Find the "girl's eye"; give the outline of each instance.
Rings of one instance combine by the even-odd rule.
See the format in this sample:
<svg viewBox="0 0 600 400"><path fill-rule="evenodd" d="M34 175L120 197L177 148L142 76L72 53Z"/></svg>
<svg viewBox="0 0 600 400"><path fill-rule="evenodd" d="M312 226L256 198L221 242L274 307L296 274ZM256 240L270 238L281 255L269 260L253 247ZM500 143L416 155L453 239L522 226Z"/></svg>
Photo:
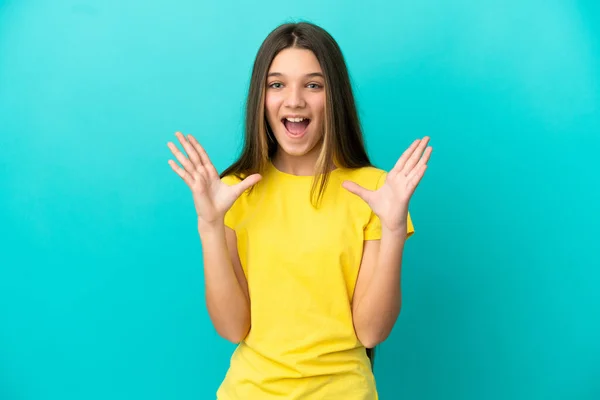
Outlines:
<svg viewBox="0 0 600 400"><path fill-rule="evenodd" d="M271 88L277 89L281 88L281 86L282 84L278 82L273 82L275 83L272 83L268 86Z"/></svg>
<svg viewBox="0 0 600 400"><path fill-rule="evenodd" d="M310 89L318 89L322 87L320 84L316 83L311 83L307 85Z"/></svg>

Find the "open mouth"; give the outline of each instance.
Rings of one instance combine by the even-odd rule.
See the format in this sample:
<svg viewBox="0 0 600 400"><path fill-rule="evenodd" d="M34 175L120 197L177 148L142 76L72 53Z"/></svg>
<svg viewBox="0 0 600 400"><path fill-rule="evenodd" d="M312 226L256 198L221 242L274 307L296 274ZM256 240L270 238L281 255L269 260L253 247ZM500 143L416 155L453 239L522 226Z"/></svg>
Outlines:
<svg viewBox="0 0 600 400"><path fill-rule="evenodd" d="M306 132L307 128L310 123L310 119L306 118L299 117L295 118L289 117L284 119L283 117L282 122L286 129L289 135L293 137L300 137Z"/></svg>

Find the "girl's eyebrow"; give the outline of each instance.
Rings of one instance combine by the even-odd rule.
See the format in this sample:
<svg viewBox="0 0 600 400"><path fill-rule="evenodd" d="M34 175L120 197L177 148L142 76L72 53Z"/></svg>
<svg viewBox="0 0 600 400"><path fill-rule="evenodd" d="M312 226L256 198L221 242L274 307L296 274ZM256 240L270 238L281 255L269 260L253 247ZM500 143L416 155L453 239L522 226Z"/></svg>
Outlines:
<svg viewBox="0 0 600 400"><path fill-rule="evenodd" d="M304 75L307 77L319 77L323 78L324 77L322 73L318 72L314 72ZM279 72L272 72L268 74L268 77L281 77L285 75Z"/></svg>

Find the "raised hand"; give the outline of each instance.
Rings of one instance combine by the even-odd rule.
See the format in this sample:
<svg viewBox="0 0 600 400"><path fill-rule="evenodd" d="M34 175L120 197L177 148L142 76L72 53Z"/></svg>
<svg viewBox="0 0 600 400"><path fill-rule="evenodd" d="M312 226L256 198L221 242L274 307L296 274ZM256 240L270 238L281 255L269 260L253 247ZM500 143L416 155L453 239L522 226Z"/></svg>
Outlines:
<svg viewBox="0 0 600 400"><path fill-rule="evenodd" d="M344 181L343 187L364 200L381 220L382 227L394 232L406 229L409 202L416 188L424 175L432 150L432 146L427 147L430 137L426 137L414 141L398 160L394 167L387 175L385 183L376 191L369 190L351 181Z"/></svg>
<svg viewBox="0 0 600 400"><path fill-rule="evenodd" d="M203 148L192 135L188 135L187 139L178 131L176 136L187 154L187 158L171 141L167 145L182 167L172 160L168 161L169 165L184 181L192 191L195 208L198 216L198 222L204 226L212 226L223 221L225 214L244 191L258 182L262 177L258 174L250 175L237 184L230 186L222 182L217 171Z"/></svg>

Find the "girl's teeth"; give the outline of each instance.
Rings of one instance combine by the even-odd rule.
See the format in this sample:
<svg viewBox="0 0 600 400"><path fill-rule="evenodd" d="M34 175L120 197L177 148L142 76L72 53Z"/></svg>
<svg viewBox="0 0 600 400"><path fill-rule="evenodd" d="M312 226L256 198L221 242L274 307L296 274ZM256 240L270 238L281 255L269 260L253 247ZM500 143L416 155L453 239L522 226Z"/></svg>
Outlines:
<svg viewBox="0 0 600 400"><path fill-rule="evenodd" d="M303 118L286 118L288 121L293 122L301 122L305 119Z"/></svg>

